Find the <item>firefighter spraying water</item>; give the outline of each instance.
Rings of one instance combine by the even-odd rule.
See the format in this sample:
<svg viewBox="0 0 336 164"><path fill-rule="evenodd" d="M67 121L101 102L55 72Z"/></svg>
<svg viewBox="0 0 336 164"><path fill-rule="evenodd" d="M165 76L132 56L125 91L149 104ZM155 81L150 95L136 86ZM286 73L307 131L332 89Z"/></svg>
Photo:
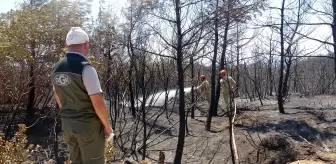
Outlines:
<svg viewBox="0 0 336 164"><path fill-rule="evenodd" d="M211 103L210 90L210 86L208 81L207 80L205 75L201 75L200 78L201 82L200 86L197 87L196 90L200 90L201 94L202 95L203 95L206 100L209 104Z"/></svg>

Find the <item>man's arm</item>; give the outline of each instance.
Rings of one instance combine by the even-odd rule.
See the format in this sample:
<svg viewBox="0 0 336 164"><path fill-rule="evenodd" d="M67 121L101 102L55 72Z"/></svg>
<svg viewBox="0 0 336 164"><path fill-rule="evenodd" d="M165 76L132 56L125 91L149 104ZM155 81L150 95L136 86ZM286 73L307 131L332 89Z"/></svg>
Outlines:
<svg viewBox="0 0 336 164"><path fill-rule="evenodd" d="M57 103L59 108L62 108L62 105L58 96L56 92L54 90L54 97Z"/></svg>
<svg viewBox="0 0 336 164"><path fill-rule="evenodd" d="M196 90L202 90L202 89L204 86L204 82L202 82L197 88L196 86Z"/></svg>
<svg viewBox="0 0 336 164"><path fill-rule="evenodd" d="M89 95L95 111L98 116L103 124L105 128L111 128L110 122L109 122L107 110L103 97L102 91L98 77L96 70L92 67L92 66L88 65L84 67L83 72L83 81Z"/></svg>
<svg viewBox="0 0 336 164"><path fill-rule="evenodd" d="M54 85L52 85L54 94L54 97L59 108L62 108L62 105L60 101L59 97L56 92L55 89Z"/></svg>
<svg viewBox="0 0 336 164"><path fill-rule="evenodd" d="M95 95L90 95L90 98L94 107L95 111L102 122L105 128L106 127L111 127L110 123L109 123L107 111L106 108L107 110L105 103L103 99L103 95L101 94L93 94Z"/></svg>
<svg viewBox="0 0 336 164"><path fill-rule="evenodd" d="M232 77L231 78L231 82L232 88L235 88L236 87L236 83Z"/></svg>

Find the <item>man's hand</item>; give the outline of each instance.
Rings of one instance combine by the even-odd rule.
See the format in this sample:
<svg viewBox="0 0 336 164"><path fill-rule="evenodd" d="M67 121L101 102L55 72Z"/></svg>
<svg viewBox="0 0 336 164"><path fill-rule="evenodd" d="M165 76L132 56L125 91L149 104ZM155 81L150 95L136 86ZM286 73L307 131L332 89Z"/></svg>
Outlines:
<svg viewBox="0 0 336 164"><path fill-rule="evenodd" d="M113 134L113 129L109 126L108 127L104 127L104 132L105 136L109 136L112 132Z"/></svg>

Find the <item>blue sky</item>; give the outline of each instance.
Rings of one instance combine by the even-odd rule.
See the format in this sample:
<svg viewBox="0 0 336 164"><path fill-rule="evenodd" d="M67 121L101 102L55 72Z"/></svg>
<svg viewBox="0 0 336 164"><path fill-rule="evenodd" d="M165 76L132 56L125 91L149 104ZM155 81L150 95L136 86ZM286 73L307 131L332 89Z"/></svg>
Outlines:
<svg viewBox="0 0 336 164"><path fill-rule="evenodd" d="M0 12L6 12L15 7L15 2L17 2L17 0L2 0L0 7Z"/></svg>

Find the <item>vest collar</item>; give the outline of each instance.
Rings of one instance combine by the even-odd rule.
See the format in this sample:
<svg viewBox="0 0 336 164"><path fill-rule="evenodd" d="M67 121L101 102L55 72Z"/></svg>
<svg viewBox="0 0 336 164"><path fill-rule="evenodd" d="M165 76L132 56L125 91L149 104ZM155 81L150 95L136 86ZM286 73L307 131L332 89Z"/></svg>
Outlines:
<svg viewBox="0 0 336 164"><path fill-rule="evenodd" d="M69 51L65 53L68 54L76 54L86 59L87 61L88 59L88 58L82 54L78 52Z"/></svg>

